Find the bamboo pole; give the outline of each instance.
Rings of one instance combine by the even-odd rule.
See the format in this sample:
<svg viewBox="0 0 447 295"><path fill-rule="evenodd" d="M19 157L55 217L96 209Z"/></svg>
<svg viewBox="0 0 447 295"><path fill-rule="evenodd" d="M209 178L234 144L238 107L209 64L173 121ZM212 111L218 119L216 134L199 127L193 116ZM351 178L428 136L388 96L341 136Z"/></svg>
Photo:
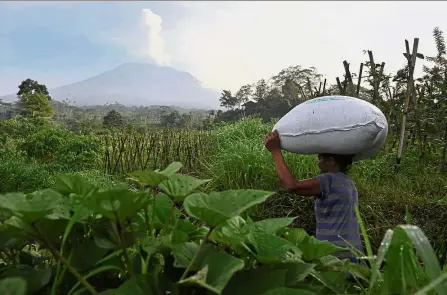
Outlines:
<svg viewBox="0 0 447 295"><path fill-rule="evenodd" d="M410 99L413 93L414 79L414 72L416 61L419 39L420 38L414 38L413 49L412 53L410 54L409 44L408 40L405 40L406 48L406 54L404 54L407 59L409 69L407 85L406 94L402 119L399 144L396 158L395 173L397 173L399 169L401 161L402 154L404 142L406 122L407 118Z"/></svg>

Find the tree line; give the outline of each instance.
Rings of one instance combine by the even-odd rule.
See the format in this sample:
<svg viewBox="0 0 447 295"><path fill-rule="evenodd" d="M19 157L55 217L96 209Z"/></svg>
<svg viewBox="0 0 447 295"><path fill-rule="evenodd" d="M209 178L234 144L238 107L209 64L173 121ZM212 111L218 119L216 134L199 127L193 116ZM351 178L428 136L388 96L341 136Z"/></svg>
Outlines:
<svg viewBox="0 0 447 295"><path fill-rule="evenodd" d="M322 78L315 68L304 68L299 65L291 66L281 71L267 80L262 79L252 84L243 85L235 94L228 90L223 90L220 99L220 105L226 110L217 112L216 121L232 121L248 115L256 115L261 117L266 121L283 116L295 106L307 100L324 95L345 95L361 98L380 108L386 116L389 124L389 136L390 142L385 148L386 152L397 148L396 171L398 170L404 145L417 149L421 160L429 155L437 157L441 164L441 169L446 170L447 136L447 58L445 41L443 33L437 26L433 31L434 42L436 46L437 52L435 56L426 56L418 51L419 38L415 38L411 51L409 42L405 39L405 48L402 68L395 73L387 73L385 63L375 59L372 51L365 49L366 60L360 64L357 69L353 69L348 61L343 61L343 74L335 78L334 84ZM418 64L416 60L425 60L429 65L422 65L423 73L422 77L414 77L414 71Z"/></svg>

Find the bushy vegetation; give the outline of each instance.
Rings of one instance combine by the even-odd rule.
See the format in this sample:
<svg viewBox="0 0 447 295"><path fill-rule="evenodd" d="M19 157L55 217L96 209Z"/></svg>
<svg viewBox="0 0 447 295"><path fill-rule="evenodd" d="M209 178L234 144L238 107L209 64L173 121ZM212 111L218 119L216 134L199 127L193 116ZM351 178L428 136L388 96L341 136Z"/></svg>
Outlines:
<svg viewBox="0 0 447 295"><path fill-rule="evenodd" d="M126 107L117 105L85 108L52 101L45 85L30 79L23 81L18 92L19 103L8 108L0 122L0 278L0 294L309 294L447 294L446 274L440 272L447 256L447 234L444 223L447 217L447 161L447 61L443 33L436 27L434 35L438 52L436 57L426 57L416 51L406 53L407 65L393 75L384 72L385 63L375 63L372 51L366 51L369 59L360 66L359 75L350 74L349 63L344 62L344 80L336 79L337 85L329 85L314 68L289 67L271 78L244 86L234 95L228 90L223 91L221 99L225 112L180 111L167 107L148 108ZM280 190L271 156L263 146L264 135L272 128L274 121L300 102L325 94L337 94L361 97L382 109L389 121L389 134L386 146L375 158L355 163L350 172L359 190L359 213L366 253L355 253L364 264L354 264L330 256L339 248L309 236L315 229L313 199L292 195ZM285 153L286 160L296 178L310 178L318 173L316 156ZM413 77L416 58L427 60L433 64L424 67L424 77Z"/></svg>
<svg viewBox="0 0 447 295"><path fill-rule="evenodd" d="M30 194L14 193L0 196L0 207L2 211L1 250L3 269L1 273L0 290L6 294L170 294L407 294L420 290L421 294L446 294L447 286L442 280L445 276L430 244L421 230L414 226L400 226L386 233L377 257L373 257L366 238L368 253L356 253L365 265L335 258L330 254L343 249L325 241L318 241L300 228L289 228L295 218L289 217L253 221L248 217L243 218L244 211L271 198L272 192L260 190L227 190L219 192L201 193L196 190L209 181L176 173L182 166L176 161L160 172L145 170L132 173L129 179L138 189L132 189L123 184L107 189L101 189L79 176L60 176L54 189L39 190Z"/></svg>

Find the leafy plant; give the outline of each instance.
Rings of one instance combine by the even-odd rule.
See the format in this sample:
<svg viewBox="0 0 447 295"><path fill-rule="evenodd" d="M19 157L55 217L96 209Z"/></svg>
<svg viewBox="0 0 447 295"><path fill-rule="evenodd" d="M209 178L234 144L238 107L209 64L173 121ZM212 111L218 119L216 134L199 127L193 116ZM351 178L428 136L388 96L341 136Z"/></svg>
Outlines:
<svg viewBox="0 0 447 295"><path fill-rule="evenodd" d="M388 232L376 257L359 254L359 258L373 261L372 268L330 256L343 249L325 241L318 241L299 228L289 228L295 218L279 218L254 221L241 215L248 209L267 200L273 193L261 190L234 190L206 193L198 191L207 181L176 173L183 167L180 163L174 162L162 171L140 171L132 173L128 179L137 189L121 184L104 189L78 175L61 175L53 189L40 190L29 194L15 193L0 195L0 209L6 214L0 226L1 259L0 288L3 294L26 294L46 294L264 294L408 294L420 290L429 294L446 294L447 290L439 263L427 239L420 229L414 226L405 225Z"/></svg>

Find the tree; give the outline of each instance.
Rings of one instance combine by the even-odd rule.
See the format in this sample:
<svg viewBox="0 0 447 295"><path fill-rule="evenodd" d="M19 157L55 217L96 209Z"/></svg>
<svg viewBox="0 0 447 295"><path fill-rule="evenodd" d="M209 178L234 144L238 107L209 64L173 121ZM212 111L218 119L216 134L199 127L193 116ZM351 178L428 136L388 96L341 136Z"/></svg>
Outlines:
<svg viewBox="0 0 447 295"><path fill-rule="evenodd" d="M441 163L443 170L447 164L447 116L445 115L447 111L447 54L446 45L443 33L437 26L433 31L433 37L434 37L437 50L437 55L434 57L428 57L425 59L434 64L431 68L424 66L424 71L426 75L424 78L426 87L431 100L431 106L429 110L434 122L434 128L442 141L443 139L443 146L441 156Z"/></svg>
<svg viewBox="0 0 447 295"><path fill-rule="evenodd" d="M226 108L229 109L234 109L238 102L237 97L232 95L231 91L227 90L223 90L223 91L219 100L221 106Z"/></svg>
<svg viewBox="0 0 447 295"><path fill-rule="evenodd" d="M291 79L287 79L281 89L283 95L286 100L290 102L291 105L297 105L305 99L306 98L300 98L300 88L298 84L292 80Z"/></svg>
<svg viewBox="0 0 447 295"><path fill-rule="evenodd" d="M31 118L46 118L50 117L55 112L51 106L47 96L39 92L34 93L26 93L22 94L19 98L19 105L22 110L22 115Z"/></svg>
<svg viewBox="0 0 447 295"><path fill-rule="evenodd" d="M112 110L107 113L107 114L103 119L103 126L107 128L114 127L122 127L124 124L124 120L121 114L118 112L114 110Z"/></svg>
<svg viewBox="0 0 447 295"><path fill-rule="evenodd" d="M28 78L28 79L25 80L18 86L19 90L17 93L17 96L21 96L25 94L29 94L40 93L46 96L48 100L51 100L47 87L43 84L41 84L37 81Z"/></svg>
<svg viewBox="0 0 447 295"><path fill-rule="evenodd" d="M43 84L41 84L34 80L28 79L25 80L18 86L19 90L17 94L19 100L18 104L21 109L21 112L23 116L34 118L50 117L54 112L50 104L51 99L48 92L47 87Z"/></svg>
<svg viewBox="0 0 447 295"><path fill-rule="evenodd" d="M250 100L252 96L253 91L252 89L252 85L248 84L241 87L236 94L236 96L237 104L240 106L244 104Z"/></svg>
<svg viewBox="0 0 447 295"><path fill-rule="evenodd" d="M255 101L256 102L261 103L265 98L268 92L268 86L265 80L263 79L262 79L258 81L255 87L255 92L254 90L253 98Z"/></svg>
<svg viewBox="0 0 447 295"><path fill-rule="evenodd" d="M160 117L160 125L164 127L178 127L181 122L182 117L178 111L176 110L169 112L164 112Z"/></svg>

